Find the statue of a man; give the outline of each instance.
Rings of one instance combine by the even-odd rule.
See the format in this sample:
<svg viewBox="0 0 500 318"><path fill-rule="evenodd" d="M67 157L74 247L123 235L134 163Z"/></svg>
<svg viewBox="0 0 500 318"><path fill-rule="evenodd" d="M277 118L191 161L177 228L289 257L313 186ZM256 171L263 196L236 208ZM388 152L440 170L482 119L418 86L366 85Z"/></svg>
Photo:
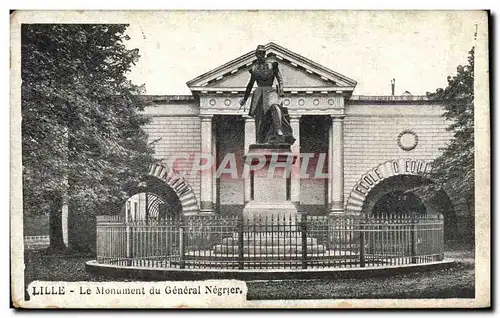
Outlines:
<svg viewBox="0 0 500 318"><path fill-rule="evenodd" d="M264 45L259 45L255 52L256 60L249 70L251 76L246 89L244 97L240 102L240 106L244 106L256 81L258 87L255 90L252 96L249 115L255 119L256 129L256 141L260 144L293 144L295 140L289 121L287 111L282 105L281 99L284 95L283 90L283 79L281 75L277 61L266 58L266 51ZM273 86L275 78L277 81L277 87Z"/></svg>

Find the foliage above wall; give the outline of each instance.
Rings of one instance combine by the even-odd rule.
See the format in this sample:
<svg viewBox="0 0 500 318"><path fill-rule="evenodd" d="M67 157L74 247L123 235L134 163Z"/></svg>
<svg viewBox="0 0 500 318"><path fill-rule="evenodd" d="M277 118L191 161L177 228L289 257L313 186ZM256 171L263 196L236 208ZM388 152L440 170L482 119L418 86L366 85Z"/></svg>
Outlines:
<svg viewBox="0 0 500 318"><path fill-rule="evenodd" d="M474 154L475 150L474 143L474 46L469 53L468 64L464 66L461 65L457 67L457 73L454 77L448 76L448 85L445 89L439 88L433 93L428 93L429 97L443 104L445 111L442 116L453 123L446 129L454 133L453 138L440 156L433 162L434 168L432 177L435 182L431 187L440 188L444 188L452 191L458 196L467 199L469 206L472 208L474 201Z"/></svg>

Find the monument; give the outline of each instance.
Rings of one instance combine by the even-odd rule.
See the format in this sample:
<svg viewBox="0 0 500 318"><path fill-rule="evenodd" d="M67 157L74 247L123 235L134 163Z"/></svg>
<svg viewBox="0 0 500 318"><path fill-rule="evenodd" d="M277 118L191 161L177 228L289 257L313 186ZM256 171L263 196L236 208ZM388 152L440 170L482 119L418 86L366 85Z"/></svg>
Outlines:
<svg viewBox="0 0 500 318"><path fill-rule="evenodd" d="M251 97L250 109L248 114L255 119L256 143L249 146L249 150L245 157L245 164L252 166L256 169L250 169L251 200L246 204L243 213L244 218L251 221L256 219L286 217L292 220L297 213L297 208L291 201L289 195L289 181L292 166L297 158L292 152L290 147L295 141L288 117L288 112L280 100L284 95L283 79L281 75L278 63L269 54L266 58L266 51L264 45L259 45L255 51L256 59L249 70L250 78L243 98L240 102L241 108L245 105L255 83L258 83ZM273 86L276 79L277 85Z"/></svg>
<svg viewBox="0 0 500 318"><path fill-rule="evenodd" d="M357 136L366 133L363 124L372 120L373 100L386 103L385 96L354 98L351 105L364 111L360 114L345 115L345 102L350 98L356 82L309 61L273 43L269 44L188 82L194 97L178 96L169 100L154 129L161 135L169 137L167 155L172 157L187 148L208 151L217 158L222 155L239 153L238 170L244 162L243 174L237 174L236 182L223 180L214 169L179 183L180 177L167 165L152 165L149 175L165 183L165 189L172 189L172 202L178 202L180 217L164 218L150 219L126 221L121 217L103 215L97 222L97 260L87 266L92 270L140 275L183 276L191 279L197 275L204 279L208 277L277 278L304 277L309 278L317 273L334 273L328 269L378 267L426 263L442 260L444 224L442 220L425 217L415 218L372 217L361 214L365 202L378 203L378 198L365 200L369 191L380 196L393 185L404 185L399 181L391 184L386 181L401 174L403 170L418 171L419 164L416 160L388 161L361 175L353 190L355 195L344 205L344 161L351 161L350 179L361 171L356 166L382 152L410 151L417 136L406 129L399 133L408 120L402 114L399 122L392 115L371 128L379 132L388 131L387 122L395 121L397 127L390 131L396 141L390 147L383 138L361 142ZM328 155L327 175L324 164L316 164L315 177L308 180L298 180L298 155L316 153ZM416 116L422 109L406 96L401 99L394 97L395 109L404 101ZM183 116L171 116L171 105L178 105ZM190 189L189 182L199 186L200 203L196 198L196 189ZM344 138L351 144L344 160ZM344 206L349 211L359 211L359 215L333 212L344 211ZM239 111L233 105L239 101L239 106L250 108ZM412 137L407 148L404 132ZM206 213L218 205L217 213ZM191 116L195 110L200 117ZM322 202L321 210L314 208ZM189 191L179 194L180 188ZM284 83L288 94L284 97ZM417 184L409 179L411 186Z"/></svg>

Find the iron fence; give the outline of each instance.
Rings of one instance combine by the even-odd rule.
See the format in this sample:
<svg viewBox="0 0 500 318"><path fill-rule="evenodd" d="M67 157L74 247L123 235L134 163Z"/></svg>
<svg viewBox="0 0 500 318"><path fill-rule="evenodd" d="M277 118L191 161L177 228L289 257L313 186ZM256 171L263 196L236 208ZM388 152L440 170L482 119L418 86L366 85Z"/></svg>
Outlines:
<svg viewBox="0 0 500 318"><path fill-rule="evenodd" d="M178 218L168 218L164 220L143 220L127 221L120 217L100 217L97 221L97 262L105 264L141 267L201 268L252 269L286 268L295 269L338 267L368 267L425 263L443 259L444 241L444 223L441 216L398 216L382 217L340 216L311 216L299 215L261 218L249 220L241 217L213 216L198 216Z"/></svg>

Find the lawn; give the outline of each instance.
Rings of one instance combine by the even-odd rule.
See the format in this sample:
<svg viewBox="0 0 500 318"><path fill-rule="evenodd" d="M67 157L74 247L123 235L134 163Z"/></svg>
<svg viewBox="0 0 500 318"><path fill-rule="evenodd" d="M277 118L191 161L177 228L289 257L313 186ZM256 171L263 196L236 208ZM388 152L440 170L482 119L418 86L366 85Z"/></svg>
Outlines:
<svg viewBox="0 0 500 318"><path fill-rule="evenodd" d="M424 273L401 274L390 277L383 277L323 280L266 281L247 282L249 300L278 299L333 299L376 298L474 298L474 269L460 266L455 268Z"/></svg>
<svg viewBox="0 0 500 318"><path fill-rule="evenodd" d="M450 248L445 256L456 260L460 263L456 267L444 270L395 275L390 277L308 280L270 281L252 281L247 283L249 300L268 299L313 299L352 298L474 298L474 252L459 246ZM37 280L58 281L94 281L103 280L86 273L84 263L92 258L66 256L62 257L48 256L39 251L31 251L26 253L25 260L26 265L25 274L26 287L31 281Z"/></svg>

